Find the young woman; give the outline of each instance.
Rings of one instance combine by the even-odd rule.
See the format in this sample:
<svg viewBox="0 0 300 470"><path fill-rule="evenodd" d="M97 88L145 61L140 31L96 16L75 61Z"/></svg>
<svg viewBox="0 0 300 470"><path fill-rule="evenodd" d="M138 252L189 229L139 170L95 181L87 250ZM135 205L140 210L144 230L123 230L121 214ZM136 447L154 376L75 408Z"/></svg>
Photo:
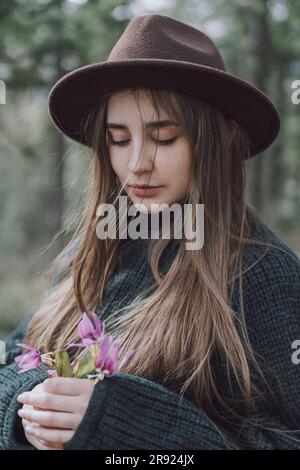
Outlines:
<svg viewBox="0 0 300 470"><path fill-rule="evenodd" d="M49 100L50 115L61 132L92 148L90 183L85 210L72 241L55 261L50 272L54 280L38 311L24 321L7 339L7 363L0 371L0 446L5 449L300 449L300 378L297 365L292 359L292 343L300 337L300 261L294 252L267 226L245 197L245 161L266 148L276 137L280 125L277 111L267 98L249 84L226 72L220 55L211 40L200 31L174 19L160 15L144 15L131 21L110 54L108 61L84 67L65 76L52 89ZM119 340L125 350L130 347L136 350L121 372L94 385L87 379L53 377L45 380L45 374L38 369L19 374L14 358L21 350L14 345L20 340L46 352L58 350L78 341L77 326L83 312L94 312L105 322L106 329ZM126 196L127 202L151 215L152 204L205 205L204 242L202 249L188 250L183 239L102 239L97 236L98 206L107 202L115 206L120 195ZM156 186L155 191L138 191L132 186L145 184Z"/></svg>

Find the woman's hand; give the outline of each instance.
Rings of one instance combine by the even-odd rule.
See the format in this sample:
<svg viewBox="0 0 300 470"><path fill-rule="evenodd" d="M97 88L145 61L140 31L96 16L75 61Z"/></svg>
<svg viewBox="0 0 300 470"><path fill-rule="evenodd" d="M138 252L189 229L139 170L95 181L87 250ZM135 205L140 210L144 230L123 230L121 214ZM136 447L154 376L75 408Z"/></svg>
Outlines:
<svg viewBox="0 0 300 470"><path fill-rule="evenodd" d="M41 450L63 450L63 445L58 443L54 443L41 439L34 437L34 435L27 433L26 428L29 426L34 426L38 427L39 424L29 421L23 418L22 423L24 430L25 435L27 439L36 449ZM44 390L44 385L42 382L32 389L32 391L39 391ZM25 411L33 410L34 408L33 406L24 404L22 409ZM56 370L48 370L48 375L51 377L57 376ZM22 413L18 413L21 415ZM40 408L35 408L38 409Z"/></svg>
<svg viewBox="0 0 300 470"><path fill-rule="evenodd" d="M27 433L26 430L27 426L31 426L30 425L39 427L37 426L40 426L36 423L31 422L23 418L22 423L24 430L25 435L27 439L36 449L41 450L63 450L62 444L59 444L51 443L47 441L40 439L38 439L31 434ZM43 390L43 384L38 384L32 391L36 391ZM33 409L33 406L24 404L22 409L28 411Z"/></svg>
<svg viewBox="0 0 300 470"><path fill-rule="evenodd" d="M23 418L22 423L24 430L25 435L27 439L36 449L41 450L63 450L63 445L49 442L42 439L38 439L31 434L27 433L25 429L28 426L39 426L37 423L31 422ZM50 377L58 376L55 370L48 370L47 372ZM38 385L31 391L38 391L44 389L43 383ZM23 410L30 410L35 409L30 405L23 405Z"/></svg>
<svg viewBox="0 0 300 470"><path fill-rule="evenodd" d="M53 377L36 386L32 391L24 393L18 396L18 401L23 403L23 407L17 412L21 418L26 437L30 443L40 450L48 450L52 449L63 450L63 444L72 438L84 415L94 388L93 382L88 379L81 379L62 377Z"/></svg>

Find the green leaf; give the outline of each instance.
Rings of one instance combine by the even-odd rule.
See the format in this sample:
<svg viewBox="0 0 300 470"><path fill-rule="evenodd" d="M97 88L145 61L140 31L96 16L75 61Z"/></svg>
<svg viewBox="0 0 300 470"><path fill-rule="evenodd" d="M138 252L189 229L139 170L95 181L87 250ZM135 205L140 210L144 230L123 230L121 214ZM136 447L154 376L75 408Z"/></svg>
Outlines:
<svg viewBox="0 0 300 470"><path fill-rule="evenodd" d="M73 371L70 362L68 351L62 350L64 351L58 351L55 355L55 364L58 376L68 377L72 377L73 375Z"/></svg>
<svg viewBox="0 0 300 470"><path fill-rule="evenodd" d="M87 374L92 374L95 370L95 363L96 359L99 349L98 345L93 345L87 348L86 348L80 353L74 374L74 377L80 378L84 378Z"/></svg>

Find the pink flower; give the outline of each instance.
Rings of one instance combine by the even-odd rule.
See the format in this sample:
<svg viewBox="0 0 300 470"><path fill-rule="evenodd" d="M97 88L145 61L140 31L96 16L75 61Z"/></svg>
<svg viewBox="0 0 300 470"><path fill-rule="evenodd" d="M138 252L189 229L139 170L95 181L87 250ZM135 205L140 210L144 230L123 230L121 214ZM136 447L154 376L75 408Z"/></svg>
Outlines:
<svg viewBox="0 0 300 470"><path fill-rule="evenodd" d="M29 351L25 353L18 356L16 356L14 360L18 363L20 369L19 373L25 372L28 370L33 369L39 367L40 364L42 364L42 356L40 352L36 349L26 344L22 343L17 343L17 346L19 346Z"/></svg>
<svg viewBox="0 0 300 470"><path fill-rule="evenodd" d="M103 376L111 376L117 373L125 364L134 351L133 349L130 349L124 354L122 359L120 360L119 354L120 350L120 343L115 342L112 346L113 339L110 335L110 337L104 337L104 338L101 344L100 351L96 360L95 364L96 372ZM113 347L111 351L111 346Z"/></svg>
<svg viewBox="0 0 300 470"><path fill-rule="evenodd" d="M78 330L80 337L82 341L81 343L73 343L68 346L68 348L74 346L83 348L88 347L94 344L101 342L104 335L104 328L105 330L104 324L102 325L101 321L97 314L93 312L92 316L95 324L90 320L85 312L84 312L82 320L78 323Z"/></svg>

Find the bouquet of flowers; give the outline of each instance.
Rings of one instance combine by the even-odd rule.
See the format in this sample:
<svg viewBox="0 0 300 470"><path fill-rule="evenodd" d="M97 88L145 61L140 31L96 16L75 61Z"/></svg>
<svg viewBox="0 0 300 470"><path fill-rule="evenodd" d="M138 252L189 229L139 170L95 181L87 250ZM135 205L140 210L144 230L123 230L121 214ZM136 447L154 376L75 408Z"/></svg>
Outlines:
<svg viewBox="0 0 300 470"><path fill-rule="evenodd" d="M71 377L92 379L95 383L107 376L111 376L119 372L135 350L129 349L120 359L120 344L113 340L113 336L107 336L104 334L105 326L101 321L96 313L92 313L93 323L89 318L85 311L82 318L78 325L78 331L82 342L68 345L67 349L43 354L37 349L23 343L17 343L17 345L28 351L14 358L20 369L19 373L23 373L31 369L37 368L42 364L52 367L57 376ZM68 350L71 347L77 347L83 349L78 356L75 366L72 367Z"/></svg>

